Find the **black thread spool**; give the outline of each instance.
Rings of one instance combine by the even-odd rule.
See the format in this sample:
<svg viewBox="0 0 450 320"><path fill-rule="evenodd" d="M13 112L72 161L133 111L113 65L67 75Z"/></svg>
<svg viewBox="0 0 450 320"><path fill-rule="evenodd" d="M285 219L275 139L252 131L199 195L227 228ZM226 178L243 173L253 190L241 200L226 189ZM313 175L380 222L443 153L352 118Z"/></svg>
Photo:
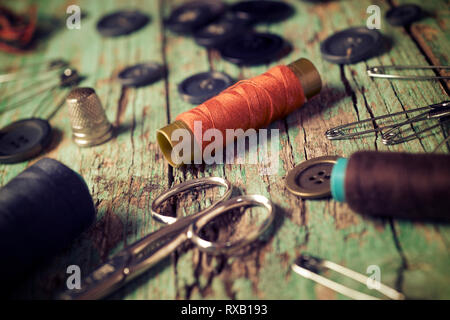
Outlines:
<svg viewBox="0 0 450 320"><path fill-rule="evenodd" d="M0 189L0 275L9 285L19 275L23 273L38 262L53 255L69 245L84 230L95 220L95 208L88 188L81 176L56 160L44 158L25 170Z"/></svg>
<svg viewBox="0 0 450 320"><path fill-rule="evenodd" d="M332 194L334 199L347 202L352 210L362 214L374 216L387 216L399 218L430 220L450 220L450 155L438 154L417 154L385 152L362 151L354 153L349 159L339 158L333 169L331 177Z"/></svg>

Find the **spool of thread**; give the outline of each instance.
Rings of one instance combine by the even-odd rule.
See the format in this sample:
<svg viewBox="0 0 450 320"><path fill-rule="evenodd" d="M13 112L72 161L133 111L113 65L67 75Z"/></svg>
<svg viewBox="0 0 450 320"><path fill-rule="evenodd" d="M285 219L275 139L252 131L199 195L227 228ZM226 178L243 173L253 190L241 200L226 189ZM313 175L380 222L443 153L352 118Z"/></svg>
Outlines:
<svg viewBox="0 0 450 320"><path fill-rule="evenodd" d="M162 153L172 166L177 167L182 165L173 161L171 155L173 147L182 141L172 140L172 133L177 129L186 129L189 133L192 142L196 144L203 151L210 142L205 142L202 138L205 131L209 129L218 129L226 138L226 129L241 129L245 131L250 128L257 129L268 126L271 122L284 117L304 104L306 100L318 94L321 89L321 78L315 66L308 60L302 58L286 66L282 65L276 66L264 73L250 79L241 81L198 106L177 116L175 121L157 131L157 140ZM197 120L201 122L201 132L194 131L194 124ZM191 159L193 160L195 147L192 147ZM228 142L224 140L224 145Z"/></svg>
<svg viewBox="0 0 450 320"><path fill-rule="evenodd" d="M361 214L373 216L385 216L412 219L446 219L450 219L450 155L438 154L416 154L385 152L362 151L352 154L349 159L339 158L331 173L331 191L334 199L341 202L347 202L351 209Z"/></svg>
<svg viewBox="0 0 450 320"><path fill-rule="evenodd" d="M44 158L31 166L21 173L0 189L0 253L1 257L0 270L1 277L8 283L38 262L53 255L70 244L77 237L95 220L95 208L87 186L81 176L56 160Z"/></svg>

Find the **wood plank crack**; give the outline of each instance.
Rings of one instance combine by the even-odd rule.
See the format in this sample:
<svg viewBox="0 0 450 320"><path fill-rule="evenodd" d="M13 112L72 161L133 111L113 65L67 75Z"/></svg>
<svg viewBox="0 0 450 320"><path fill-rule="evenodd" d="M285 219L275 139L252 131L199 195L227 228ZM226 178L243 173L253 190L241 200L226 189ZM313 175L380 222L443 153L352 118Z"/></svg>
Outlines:
<svg viewBox="0 0 450 320"><path fill-rule="evenodd" d="M400 256L401 262L400 266L397 270L397 278L395 284L395 289L400 292L403 292L404 273L408 268L408 262L404 252L397 234L393 219L389 217L389 223L392 233L395 246Z"/></svg>
<svg viewBox="0 0 450 320"><path fill-rule="evenodd" d="M397 91L391 81L390 84L390 85L396 97L400 104L403 111L406 111L406 109L399 96L397 92ZM424 145L423 144L422 139L419 135L418 139L417 139L421 147L423 152L426 152L426 149ZM418 133L417 132L413 124L410 124L410 126L414 133ZM405 114L406 118L409 119L410 119L409 115L407 114Z"/></svg>
<svg viewBox="0 0 450 320"><path fill-rule="evenodd" d="M123 123L123 119L126 109L128 102L129 88L125 86L122 86L120 96L118 102L118 106L116 115L115 124L116 128L120 128L121 123Z"/></svg>
<svg viewBox="0 0 450 320"><path fill-rule="evenodd" d="M375 116L369 104L368 103L367 98L365 92L365 88L363 84L359 89L363 98L364 104L366 110L369 114L371 119L375 117ZM374 148L377 152L378 151L378 147L377 143L378 137L378 132L375 132L374 143L373 141ZM371 122L374 129L378 129L379 127L375 120L372 120ZM355 76L355 73L351 72L352 78L352 79L357 86L358 82ZM359 121L359 116L358 119Z"/></svg>
<svg viewBox="0 0 450 320"><path fill-rule="evenodd" d="M349 82L345 74L345 70L343 65L339 65L340 69L340 76L341 80L344 85L345 91L348 96L350 96L352 101L354 110L355 110L358 121L360 120L360 117L358 108L358 104L356 95Z"/></svg>
<svg viewBox="0 0 450 320"><path fill-rule="evenodd" d="M285 126L287 142L287 145L290 149L290 154L289 159L291 163L289 164L289 168L291 168L295 166L295 162L293 154L294 153L294 149L290 140L289 131L289 127L286 118L283 121ZM304 148L305 156L306 158L306 152L305 145L302 147ZM302 126L304 134L304 128ZM305 138L306 140L306 137Z"/></svg>

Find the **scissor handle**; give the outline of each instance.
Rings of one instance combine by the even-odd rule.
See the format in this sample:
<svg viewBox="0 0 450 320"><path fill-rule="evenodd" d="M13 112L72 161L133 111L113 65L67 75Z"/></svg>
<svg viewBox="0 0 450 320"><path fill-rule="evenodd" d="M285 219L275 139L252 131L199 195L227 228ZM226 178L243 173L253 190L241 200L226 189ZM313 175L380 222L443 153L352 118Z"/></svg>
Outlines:
<svg viewBox="0 0 450 320"><path fill-rule="evenodd" d="M274 212L272 202L264 196L258 195L246 195L232 198L189 216L178 219L176 222L159 230L128 247L128 251L132 254L131 262L127 265L128 275L126 282L141 274L166 257L185 241L190 240L199 247L200 250L215 254L232 254L255 240L265 232L272 222L274 218ZM201 238L198 234L203 227L218 216L236 208L246 207L259 206L266 208L268 212L267 216L260 225L259 227L246 234L239 240L224 242L211 242ZM142 254L144 250L163 240L169 240L148 255Z"/></svg>
<svg viewBox="0 0 450 320"><path fill-rule="evenodd" d="M232 188L230 182L222 178L218 177L206 177L204 178L194 179L175 185L171 188L157 197L153 202L151 208L151 215L159 222L166 224L171 224L177 221L178 218L161 214L157 212L157 211L161 204L170 198L187 190L202 186L209 186L207 185L225 187L226 190L223 196L202 211L202 212L211 208L223 201L230 198L232 192Z"/></svg>
<svg viewBox="0 0 450 320"><path fill-rule="evenodd" d="M188 238L198 246L203 251L214 254L232 254L254 241L258 238L266 231L273 221L275 216L272 202L267 198L261 195L246 195L235 197L221 203L210 209L193 224L190 227L187 234ZM204 239L199 236L200 231L212 220L218 216L231 210L244 207L254 207L256 206L263 207L268 211L267 215L259 226L251 231L244 234L242 238L234 241L220 242L212 242Z"/></svg>

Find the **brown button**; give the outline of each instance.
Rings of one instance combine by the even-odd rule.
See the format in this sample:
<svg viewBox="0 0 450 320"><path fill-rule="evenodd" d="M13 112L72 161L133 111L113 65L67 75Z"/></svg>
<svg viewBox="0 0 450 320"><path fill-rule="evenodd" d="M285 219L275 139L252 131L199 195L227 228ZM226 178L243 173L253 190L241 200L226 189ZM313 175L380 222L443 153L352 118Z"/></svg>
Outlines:
<svg viewBox="0 0 450 320"><path fill-rule="evenodd" d="M330 183L331 173L333 167L339 157L337 156L324 156L311 159L303 162L292 169L288 174L286 180L287 189L293 194L306 199L313 199L327 197L331 195Z"/></svg>

